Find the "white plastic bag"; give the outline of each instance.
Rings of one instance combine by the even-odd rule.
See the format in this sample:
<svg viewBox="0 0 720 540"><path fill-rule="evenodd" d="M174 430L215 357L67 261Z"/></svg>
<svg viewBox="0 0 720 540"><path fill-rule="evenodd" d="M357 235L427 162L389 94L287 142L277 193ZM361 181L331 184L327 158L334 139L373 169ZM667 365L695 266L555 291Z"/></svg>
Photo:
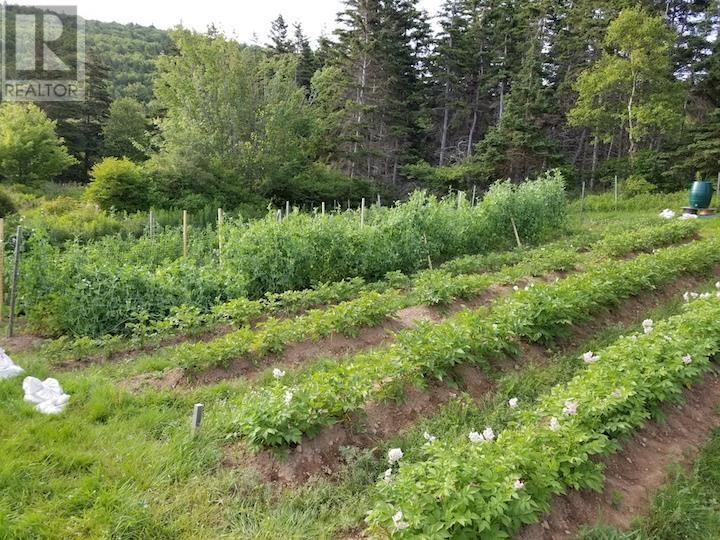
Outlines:
<svg viewBox="0 0 720 540"><path fill-rule="evenodd" d="M22 368L14 364L13 362L3 349L0 348L0 380L5 379L9 379L15 377L24 372Z"/></svg>
<svg viewBox="0 0 720 540"><path fill-rule="evenodd" d="M44 414L57 414L63 412L66 407L69 400L70 396L64 393L57 379L49 378L42 381L34 377L26 377L23 383L23 388L25 392L25 401L36 405L35 409Z"/></svg>

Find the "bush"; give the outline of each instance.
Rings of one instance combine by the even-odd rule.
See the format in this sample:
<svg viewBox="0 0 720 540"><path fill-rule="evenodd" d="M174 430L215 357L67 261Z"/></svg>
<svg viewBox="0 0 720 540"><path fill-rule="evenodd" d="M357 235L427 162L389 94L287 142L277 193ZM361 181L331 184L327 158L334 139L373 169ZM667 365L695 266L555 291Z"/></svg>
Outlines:
<svg viewBox="0 0 720 540"><path fill-rule="evenodd" d="M47 335L71 334L98 337L109 333L129 333L128 325L142 319L163 319L176 306L184 305L208 311L214 304L245 294L242 277L223 271L216 263L213 251L215 236L211 230L193 231L188 259L181 259L182 243L177 230L156 234L154 238L126 239L110 236L84 246L77 242L65 244L62 249L50 243L44 230L35 232L26 243L27 253L24 258L19 302L32 329Z"/></svg>
<svg viewBox="0 0 720 540"><path fill-rule="evenodd" d="M620 190L623 197L634 197L640 195L650 194L656 190L657 186L647 181L643 176L637 175L631 175L620 185Z"/></svg>
<svg viewBox="0 0 720 540"><path fill-rule="evenodd" d="M106 210L113 209L131 212L145 209L148 203L148 190L139 166L126 158L107 157L95 165L91 171L91 182L86 191L86 197Z"/></svg>
<svg viewBox="0 0 720 540"><path fill-rule="evenodd" d="M11 197L4 191L0 191L0 217L4 218L11 214L16 213L16 208L14 203Z"/></svg>

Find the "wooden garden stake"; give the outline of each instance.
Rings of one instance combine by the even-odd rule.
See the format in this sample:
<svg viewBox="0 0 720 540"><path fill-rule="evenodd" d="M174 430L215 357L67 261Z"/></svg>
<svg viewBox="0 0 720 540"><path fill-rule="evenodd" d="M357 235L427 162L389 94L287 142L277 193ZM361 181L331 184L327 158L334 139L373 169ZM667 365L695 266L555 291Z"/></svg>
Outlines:
<svg viewBox="0 0 720 540"><path fill-rule="evenodd" d="M154 237L154 214L152 210L151 209L149 213L148 226L148 234L151 239Z"/></svg>
<svg viewBox="0 0 720 540"><path fill-rule="evenodd" d="M614 206L616 212L618 208L618 179L617 175L615 175L614 180Z"/></svg>
<svg viewBox="0 0 720 540"><path fill-rule="evenodd" d="M519 236L515 221L513 216L510 217L514 233L517 244L519 248L522 248L522 244Z"/></svg>
<svg viewBox="0 0 720 540"><path fill-rule="evenodd" d="M22 228L18 225L16 233L16 237L14 253L14 266L11 286L10 307L9 317L8 334L9 338L13 337L14 325L15 307L17 292L17 286L19 278L20 252L22 241Z"/></svg>
<svg viewBox="0 0 720 540"><path fill-rule="evenodd" d="M321 214L324 215L325 215L325 204L324 200L321 204Z"/></svg>
<svg viewBox="0 0 720 540"><path fill-rule="evenodd" d="M0 321L4 320L3 319L4 295L4 257L5 251L4 218L0 218Z"/></svg>
<svg viewBox="0 0 720 540"><path fill-rule="evenodd" d="M191 432L193 437L196 437L199 433L201 423L203 414L203 410L204 408L203 404L198 403L194 405L191 426Z"/></svg>
<svg viewBox="0 0 720 540"><path fill-rule="evenodd" d="M477 187L474 183L472 193L472 204L473 208L475 206L476 198L476 193Z"/></svg>
<svg viewBox="0 0 720 540"><path fill-rule="evenodd" d="M218 208L217 213L217 223L218 245L219 262L222 267L223 243L223 237L222 233L223 225L223 212L221 208Z"/></svg>
<svg viewBox="0 0 720 540"><path fill-rule="evenodd" d="M429 269L432 270L433 268L430 252L427 239L426 234L423 234L423 241L426 248L428 264Z"/></svg>
<svg viewBox="0 0 720 540"><path fill-rule="evenodd" d="M183 257L186 258L188 257L188 214L186 210L183 210L182 218L183 238Z"/></svg>
<svg viewBox="0 0 720 540"><path fill-rule="evenodd" d="M285 213L285 217L288 218L290 213L290 205L289 201L286 201Z"/></svg>
<svg viewBox="0 0 720 540"><path fill-rule="evenodd" d="M361 227L364 227L365 219L365 198L361 198L361 219L360 223Z"/></svg>

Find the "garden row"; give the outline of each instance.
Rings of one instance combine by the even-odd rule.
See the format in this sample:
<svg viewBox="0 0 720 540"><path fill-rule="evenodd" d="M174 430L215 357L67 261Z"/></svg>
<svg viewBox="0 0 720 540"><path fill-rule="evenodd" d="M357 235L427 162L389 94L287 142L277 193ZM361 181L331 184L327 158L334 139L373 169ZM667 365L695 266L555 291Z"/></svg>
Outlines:
<svg viewBox="0 0 720 540"><path fill-rule="evenodd" d="M573 489L599 489L602 485L602 465L594 457L615 451L618 437L632 432L649 418L661 403L678 398L684 387L692 383L709 368L710 358L720 350L720 302L713 296L693 302L682 314L657 323L648 320L643 323L644 333L621 338L608 347L585 358L589 365L566 384L559 385L540 398L532 409L518 409L514 418L500 434L488 427L481 433L474 432L453 440L436 439L426 445L424 459L413 462L401 462L397 470L390 469L377 485L374 495L375 504L367 519L372 531L398 536L507 538L525 524L535 521L539 514L548 510L551 497Z"/></svg>
<svg viewBox="0 0 720 540"><path fill-rule="evenodd" d="M454 199L441 200L417 192L409 200L390 209L376 208L361 227L356 213L313 215L293 213L280 222L273 215L250 223L229 223L223 226L222 264L215 248L217 237L209 229L192 237L188 258L178 256L182 244L176 234L166 233L136 241L109 238L84 245L76 243L58 249L38 230L29 240L21 278L20 304L33 328L48 335L97 336L130 333L132 322L164 319L173 307L184 305L207 311L214 305L238 297L260 298L269 292L282 293L359 276L373 282L396 270L407 274L461 255L507 249L515 244L514 228L525 243L533 244L557 234L565 224L566 202L562 178L554 173L538 180L514 186L506 182L495 184L478 205L460 204Z"/></svg>
<svg viewBox="0 0 720 540"><path fill-rule="evenodd" d="M311 435L370 401L401 393L407 384L423 384L426 377L443 378L454 365L469 362L488 367L491 359L505 353L517 354L519 338L537 342L547 342L567 332L570 326L584 322L599 311L623 299L672 281L679 273L707 271L720 261L720 240L707 240L679 247L663 249L652 255L641 255L631 261L599 263L584 272L550 284L542 284L518 291L509 297L496 301L489 310L485 308L463 311L438 324L424 324L398 333L395 344L360 354L344 362L318 362L306 369L258 386L248 392L240 392L228 400L218 422L229 438L243 438L253 447L275 446L298 443L304 434Z"/></svg>
<svg viewBox="0 0 720 540"><path fill-rule="evenodd" d="M237 299L215 306L209 313L202 313L196 308L181 306L167 319L135 325L129 339L118 336L98 338L61 339L51 345L47 351L52 358L79 359L96 354L110 354L160 344L169 337L184 334L197 334L228 325L241 328L207 344L183 345L162 355L169 358L167 365L179 365L193 370L225 364L230 359L245 357L259 358L269 353L278 353L286 343L320 339L334 333L353 335L361 328L378 324L399 310L414 305L447 305L459 298L464 299L479 295L492 285L509 285L521 279L556 271L567 271L580 262L588 262L604 255L622 256L639 249L650 250L692 237L697 231L696 223L676 221L632 231L609 234L600 240L590 243L581 238L553 243L540 248L510 251L495 254L468 256L450 261L438 269L422 271L410 278L396 271L384 280L367 284L360 278L323 285L314 289L266 295L262 300ZM348 298L334 307L312 310L297 319L280 319L270 316L276 314L288 315L306 310L313 305L337 302ZM244 328L262 316L270 317L255 330ZM491 268L497 271L493 274L472 274ZM577 251L588 247L592 253L582 256Z"/></svg>

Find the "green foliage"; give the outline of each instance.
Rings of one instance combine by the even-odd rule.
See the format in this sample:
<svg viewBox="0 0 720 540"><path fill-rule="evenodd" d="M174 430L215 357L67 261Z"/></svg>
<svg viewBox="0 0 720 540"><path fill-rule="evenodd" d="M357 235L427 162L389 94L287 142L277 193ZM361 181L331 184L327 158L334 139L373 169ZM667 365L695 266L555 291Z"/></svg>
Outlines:
<svg viewBox="0 0 720 540"><path fill-rule="evenodd" d="M699 228L695 222L689 221L672 221L662 226L641 229L636 231L631 230L612 234L591 245L592 250L602 255L617 257L638 251L649 252L656 248L686 240L697 234Z"/></svg>
<svg viewBox="0 0 720 540"><path fill-rule="evenodd" d="M640 9L626 9L621 12L608 28L605 40L607 50L594 66L585 71L579 76L575 88L579 95L576 105L568 114L571 125L589 127L595 136L609 142L615 129L622 126L627 127L630 143L629 155L633 155L639 143L657 131L671 131L679 127L682 117L683 87L672 78L672 69L670 53L674 37L672 32L659 17L651 17Z"/></svg>
<svg viewBox="0 0 720 540"><path fill-rule="evenodd" d="M296 58L286 55L269 56L258 48L243 46L220 35L205 36L178 29L172 35L177 54L159 59L155 94L166 115L160 121L159 153L152 156L148 165L155 192L155 202L162 205L174 204L193 196L229 207L249 199L251 192L267 197L281 196L292 192L292 179L312 168L315 158L312 147L313 117L304 91L295 84Z"/></svg>
<svg viewBox="0 0 720 540"><path fill-rule="evenodd" d="M408 274L426 266L428 257L437 263L460 255L510 247L514 242L511 220L513 214L520 236L528 243L536 242L563 225L565 218L565 197L562 179L556 174L517 186L500 182L492 187L482 202L473 208L467 203L457 209L455 197L444 201L419 193L392 209L371 209L365 227L359 227L357 213L313 217L295 212L286 220L278 223L272 214L263 220L252 223L246 228L230 231L227 243L227 265L247 277L250 294L255 297L271 292L306 288L318 283L338 281L353 275L374 281L394 269Z"/></svg>
<svg viewBox="0 0 720 540"><path fill-rule="evenodd" d="M107 157L93 167L91 173L92 180L86 191L87 198L96 203L103 209L108 210L112 209L131 212L146 209L148 201L146 180L143 176L141 168L127 158Z"/></svg>
<svg viewBox="0 0 720 540"><path fill-rule="evenodd" d="M125 97L130 97L146 104L150 102L153 95L153 78L156 70L155 62L160 55L168 53L171 48L171 41L167 31L135 24L124 24L87 20L86 25L86 43L88 48L93 50L108 67L110 76L108 88L111 97L116 100Z"/></svg>
<svg viewBox="0 0 720 540"><path fill-rule="evenodd" d="M107 121L103 127L104 147L104 156L125 157L135 161L143 161L147 157L146 153L149 145L148 134L148 123L144 106L135 99L127 97L114 100L110 106Z"/></svg>
<svg viewBox="0 0 720 540"><path fill-rule="evenodd" d="M186 260L181 259L181 239L177 231L156 234L154 238L124 240L108 237L84 246L78 243L68 244L63 250L50 244L42 231L37 231L27 242L28 253L24 256L19 302L33 328L47 335L67 334L89 336L128 332L126 325L144 317L160 319L168 315L173 307L183 305L200 307L205 311L217 303L244 294L242 278L223 271L217 267L213 252L214 238L212 231L194 231L190 247L190 257Z"/></svg>
<svg viewBox="0 0 720 540"><path fill-rule="evenodd" d="M665 208L678 209L687 204L688 196L688 191L673 193L648 193L631 197L619 197L617 205L617 210L624 211L652 211L659 212ZM613 192L594 195L586 195L584 202L584 207L585 211L611 212L615 210L615 202ZM580 204L577 200L572 206L574 210L579 209Z"/></svg>
<svg viewBox="0 0 720 540"><path fill-rule="evenodd" d="M653 255L642 255L631 261L600 264L585 272L554 283L529 287L495 303L490 310L486 308L461 312L436 325L422 324L398 334L396 343L382 349L360 354L343 363L320 363L313 368L255 388L247 393L233 398L233 405L224 416L223 429L230 438L241 437L255 447L287 445L300 442L302 435L316 433L321 427L332 424L343 415L360 408L368 401L396 394L409 383L420 384L427 377L443 378L454 365L467 362L483 365L500 353L516 353L516 339L521 336L534 342L545 343L562 335L570 325L583 323L600 309L614 305L619 300L671 281L681 272L705 272L720 260L720 247L717 241L704 241L681 247L662 250Z"/></svg>
<svg viewBox="0 0 720 540"><path fill-rule="evenodd" d="M653 192L657 189L657 186L647 181L644 177L637 175L632 175L625 179L620 185L620 192L623 197L627 197L629 198L649 194Z"/></svg>
<svg viewBox="0 0 720 540"><path fill-rule="evenodd" d="M12 197L4 191L0 191L0 217L5 218L11 214L15 213L17 209L14 202Z"/></svg>
<svg viewBox="0 0 720 540"><path fill-rule="evenodd" d="M52 121L35 105L29 104L3 103L0 107L0 178L7 183L25 183L29 184L48 181L76 162L68 153L61 139L56 134L56 123Z"/></svg>

